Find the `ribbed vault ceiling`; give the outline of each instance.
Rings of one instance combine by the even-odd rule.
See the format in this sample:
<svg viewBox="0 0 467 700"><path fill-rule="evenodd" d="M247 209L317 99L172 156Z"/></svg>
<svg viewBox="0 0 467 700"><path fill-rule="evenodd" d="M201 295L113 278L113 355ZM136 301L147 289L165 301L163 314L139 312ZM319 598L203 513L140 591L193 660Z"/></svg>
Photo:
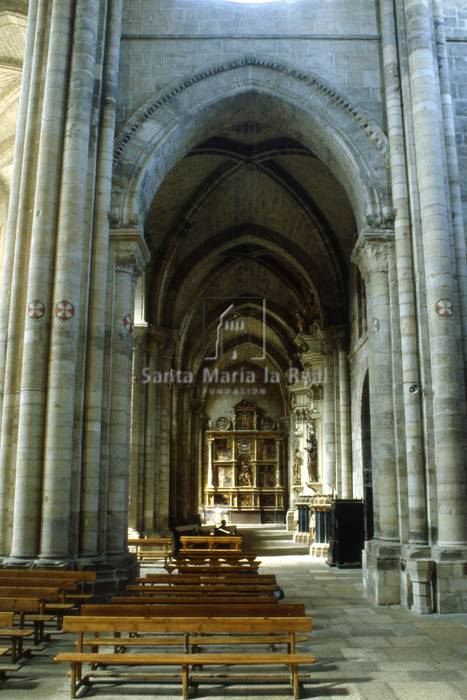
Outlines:
<svg viewBox="0 0 467 700"><path fill-rule="evenodd" d="M151 270L148 276L147 320L153 324L178 330L178 366L183 369L198 370L205 365L206 348L213 350L221 314L233 302L228 321L237 321L236 329L226 336L218 366L234 365L261 356L264 332L263 315L266 319L266 359L254 361L260 366L268 365L283 372L292 364L296 364L297 347L294 341L298 331L297 315L313 294L325 325L346 322L347 275L350 253L355 241L354 217L344 190L323 162L289 135L271 128L253 113L245 120L247 107L239 96L239 122L233 110L231 124L195 147L174 167L156 194L146 225L146 237L152 252Z"/></svg>

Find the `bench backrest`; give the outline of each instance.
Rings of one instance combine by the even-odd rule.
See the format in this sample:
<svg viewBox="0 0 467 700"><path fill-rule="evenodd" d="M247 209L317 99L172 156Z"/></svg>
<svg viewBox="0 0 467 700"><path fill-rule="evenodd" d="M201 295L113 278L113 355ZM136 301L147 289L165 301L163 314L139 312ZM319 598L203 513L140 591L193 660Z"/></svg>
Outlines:
<svg viewBox="0 0 467 700"><path fill-rule="evenodd" d="M284 617L278 618L266 617L164 617L104 617L79 616L75 617L65 617L63 621L63 632L103 632L182 633L268 633L279 632L283 633L306 632L311 631L311 621L309 617Z"/></svg>
<svg viewBox="0 0 467 700"><path fill-rule="evenodd" d="M34 598L0 598L0 610L3 611L19 612L32 613L39 613L41 610L41 603L40 599Z"/></svg>
<svg viewBox="0 0 467 700"><path fill-rule="evenodd" d="M301 603L276 603L254 604L248 603L234 606L226 604L199 604L195 607L191 605L160 605L132 604L116 603L114 604L88 604L81 607L81 616L123 616L146 617L200 617L198 616L209 617L215 616L220 617L242 616L269 617L299 617L305 615L305 606Z"/></svg>
<svg viewBox="0 0 467 700"><path fill-rule="evenodd" d="M257 595L253 596L249 595L205 595L171 595L173 596L162 595L142 596L138 595L132 596L128 595L124 596L116 596L112 597L112 602L117 603L161 605L188 605L197 606L202 603L216 604L227 604L234 606L247 603L250 604L274 604L278 600L272 595Z"/></svg>
<svg viewBox="0 0 467 700"><path fill-rule="evenodd" d="M18 588L46 588L50 587L51 579L43 578L20 578L17 577L13 578L0 578L0 587L5 588L5 587ZM78 589L79 582L73 580L53 579L54 588L55 587L63 591L73 592Z"/></svg>
<svg viewBox="0 0 467 700"><path fill-rule="evenodd" d="M0 598L36 598L42 600L54 601L58 600L60 596L60 592L58 588L30 587L0 587Z"/></svg>
<svg viewBox="0 0 467 700"><path fill-rule="evenodd" d="M219 574L214 574L148 574L144 577L137 578L135 582L147 585L163 584L184 586L201 583L226 584L250 584L254 585L269 584L276 584L276 575L244 574Z"/></svg>
<svg viewBox="0 0 467 700"><path fill-rule="evenodd" d="M180 537L180 543L182 552L187 549L195 548L206 549L210 551L219 549L224 550L229 549L240 550L242 541L242 536L218 536L186 535Z"/></svg>
<svg viewBox="0 0 467 700"><path fill-rule="evenodd" d="M0 569L0 578L8 578L12 576L22 578L40 578L72 580L80 582L92 583L96 581L96 571L72 571L61 569L33 568L35 569L13 569L7 568L5 569Z"/></svg>
<svg viewBox="0 0 467 700"><path fill-rule="evenodd" d="M250 565L240 566L233 566L229 565L221 566L210 566L206 564L198 566L188 566L180 564L175 567L181 576L182 575L190 574L195 571L203 574L222 573L226 572L233 573L240 575L256 574L258 568L256 565L252 567Z"/></svg>
<svg viewBox="0 0 467 700"><path fill-rule="evenodd" d="M3 627L8 627L13 626L14 622L14 612L0 612L0 626Z"/></svg>
<svg viewBox="0 0 467 700"><path fill-rule="evenodd" d="M257 585L246 583L235 584L227 583L202 583L181 586L170 586L162 584L154 585L136 584L127 586L127 590L137 593L152 595L159 593L163 594L167 593L171 595L187 595L203 593L210 594L221 594L225 595L238 593L255 595L259 593L266 594L273 592L277 585L273 583Z"/></svg>

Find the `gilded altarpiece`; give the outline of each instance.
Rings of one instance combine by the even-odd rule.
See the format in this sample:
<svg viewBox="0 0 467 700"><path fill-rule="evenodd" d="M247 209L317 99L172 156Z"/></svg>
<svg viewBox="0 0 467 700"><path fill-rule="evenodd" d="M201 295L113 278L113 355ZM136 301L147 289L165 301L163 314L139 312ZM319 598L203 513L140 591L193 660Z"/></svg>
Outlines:
<svg viewBox="0 0 467 700"><path fill-rule="evenodd" d="M282 522L285 514L284 499L284 453L283 438L274 421L262 413L256 405L245 400L235 406L235 412L232 419L221 417L216 420L214 426L205 433L205 446L206 462L204 478L205 488L205 510L208 515L217 509L227 514L231 522Z"/></svg>

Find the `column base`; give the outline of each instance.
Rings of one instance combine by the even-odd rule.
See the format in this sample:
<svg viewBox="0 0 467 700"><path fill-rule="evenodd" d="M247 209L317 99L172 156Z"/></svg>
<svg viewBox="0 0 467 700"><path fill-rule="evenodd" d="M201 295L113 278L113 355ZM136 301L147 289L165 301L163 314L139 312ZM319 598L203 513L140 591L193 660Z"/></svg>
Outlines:
<svg viewBox="0 0 467 700"><path fill-rule="evenodd" d="M5 557L0 562L0 568L13 568L54 569L96 571L97 578L92 590L96 597L104 597L125 591L127 584L133 582L139 573L139 567L134 554L126 552L121 554L109 555L105 557L85 557L73 559L58 559Z"/></svg>
<svg viewBox="0 0 467 700"><path fill-rule="evenodd" d="M400 543L381 540L370 540L365 543L365 548L362 553L363 585L364 595L371 601L377 605L396 605L400 603Z"/></svg>
<svg viewBox="0 0 467 700"><path fill-rule="evenodd" d="M457 613L467 613L467 545L455 547L446 547L436 544L433 548L433 558L436 569L436 578L434 594L435 600L435 608L437 612L442 614Z"/></svg>
<svg viewBox="0 0 467 700"><path fill-rule="evenodd" d="M434 580L435 568L432 559L430 545L404 545L402 549L400 568L401 605L406 609L421 614L428 614L434 612L435 605L434 598Z"/></svg>

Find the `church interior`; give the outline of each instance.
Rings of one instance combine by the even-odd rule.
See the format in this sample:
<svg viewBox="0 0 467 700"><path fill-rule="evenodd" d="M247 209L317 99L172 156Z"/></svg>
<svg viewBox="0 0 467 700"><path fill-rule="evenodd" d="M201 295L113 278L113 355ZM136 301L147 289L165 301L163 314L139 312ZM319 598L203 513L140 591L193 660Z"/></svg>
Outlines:
<svg viewBox="0 0 467 700"><path fill-rule="evenodd" d="M33 0L0 0L0 691L13 700L32 693L43 698L95 697L330 698L407 700L467 697L467 442L466 417L467 387L467 9L463 0Z"/></svg>

